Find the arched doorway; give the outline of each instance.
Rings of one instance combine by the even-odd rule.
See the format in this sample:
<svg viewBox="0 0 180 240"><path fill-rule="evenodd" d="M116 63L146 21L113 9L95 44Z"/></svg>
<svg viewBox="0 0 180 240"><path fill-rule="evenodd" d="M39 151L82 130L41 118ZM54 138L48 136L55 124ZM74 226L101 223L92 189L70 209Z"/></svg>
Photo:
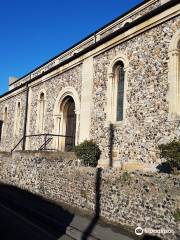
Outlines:
<svg viewBox="0 0 180 240"><path fill-rule="evenodd" d="M64 87L60 92L56 100L54 107L53 117L54 119L54 129L53 133L56 134L65 136L69 136L69 138L61 137L55 137L53 143L54 141L54 148L61 151L71 151L74 147L74 145L78 144L79 134L80 109L80 102L78 94L76 90L72 87Z"/></svg>
<svg viewBox="0 0 180 240"><path fill-rule="evenodd" d="M76 127L76 120L75 107L75 103L72 97L70 96L66 96L63 100L60 106L60 114L58 128L58 135L63 135L62 137L58 137L57 148L58 150L65 151L72 151L74 147L75 143Z"/></svg>

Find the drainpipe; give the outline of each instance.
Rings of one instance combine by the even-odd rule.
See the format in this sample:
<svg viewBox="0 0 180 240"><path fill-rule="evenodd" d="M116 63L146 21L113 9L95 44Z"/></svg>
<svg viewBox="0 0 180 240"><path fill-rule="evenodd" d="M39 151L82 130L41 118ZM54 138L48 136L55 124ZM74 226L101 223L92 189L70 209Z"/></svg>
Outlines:
<svg viewBox="0 0 180 240"><path fill-rule="evenodd" d="M24 152L26 144L26 139L27 125L28 108L28 104L29 100L28 102L29 98L29 91L28 82L26 85L26 103L25 110L24 123L23 136L23 140L22 149Z"/></svg>

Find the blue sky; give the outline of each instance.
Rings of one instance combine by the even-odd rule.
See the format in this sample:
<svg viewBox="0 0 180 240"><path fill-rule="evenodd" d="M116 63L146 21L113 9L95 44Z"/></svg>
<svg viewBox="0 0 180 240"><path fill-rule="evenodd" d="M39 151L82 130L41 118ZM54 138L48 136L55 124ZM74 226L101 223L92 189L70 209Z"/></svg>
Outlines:
<svg viewBox="0 0 180 240"><path fill-rule="evenodd" d="M20 77L42 64L46 61L53 57L96 30L136 5L143 0L76 0L29 0L1 0L0 3L0 94L8 90L8 77L13 76Z"/></svg>

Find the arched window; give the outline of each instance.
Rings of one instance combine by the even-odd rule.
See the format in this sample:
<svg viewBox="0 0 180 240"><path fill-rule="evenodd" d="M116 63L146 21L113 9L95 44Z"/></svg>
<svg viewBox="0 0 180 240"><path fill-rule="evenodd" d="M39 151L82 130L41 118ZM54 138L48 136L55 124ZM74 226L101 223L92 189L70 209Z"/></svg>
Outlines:
<svg viewBox="0 0 180 240"><path fill-rule="evenodd" d="M7 107L5 107L4 112L4 123L6 123L8 118L8 112Z"/></svg>
<svg viewBox="0 0 180 240"><path fill-rule="evenodd" d="M0 120L0 143L2 139L2 132L3 122L4 121Z"/></svg>
<svg viewBox="0 0 180 240"><path fill-rule="evenodd" d="M8 109L6 106L4 109L3 122L3 136L5 136L7 129L8 113Z"/></svg>
<svg viewBox="0 0 180 240"><path fill-rule="evenodd" d="M169 118L172 119L180 119L180 30L177 32L176 32L171 41L169 49L169 59L168 72L169 90L168 94L169 106Z"/></svg>
<svg viewBox="0 0 180 240"><path fill-rule="evenodd" d="M115 93L114 97L114 101L115 121L121 121L123 120L124 104L124 80L125 74L124 69L124 65L122 61L120 61L116 63L114 67L114 79L115 77L114 86Z"/></svg>
<svg viewBox="0 0 180 240"><path fill-rule="evenodd" d="M39 97L39 101L38 116L38 120L37 118L38 124L38 131L41 133L45 132L44 131L44 126L45 110L45 96L44 92L41 92Z"/></svg>
<svg viewBox="0 0 180 240"><path fill-rule="evenodd" d="M107 123L111 123L115 125L120 125L124 122L127 102L126 99L126 94L125 94L127 86L127 76L128 62L126 58L126 57L121 55L121 56L115 58L110 64L108 71L108 75L107 94Z"/></svg>
<svg viewBox="0 0 180 240"><path fill-rule="evenodd" d="M16 113L15 120L14 131L15 135L18 135L19 133L20 127L21 113L21 104L19 101L16 106Z"/></svg>

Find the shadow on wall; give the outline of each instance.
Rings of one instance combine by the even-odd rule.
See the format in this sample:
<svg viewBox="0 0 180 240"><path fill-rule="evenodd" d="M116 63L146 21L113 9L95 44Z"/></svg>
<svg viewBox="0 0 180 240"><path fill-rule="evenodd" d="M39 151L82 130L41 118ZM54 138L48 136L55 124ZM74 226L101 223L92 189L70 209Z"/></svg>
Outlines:
<svg viewBox="0 0 180 240"><path fill-rule="evenodd" d="M113 167L113 154L112 156L113 147L114 133L113 125L111 123L109 126L109 166L112 167Z"/></svg>
<svg viewBox="0 0 180 240"><path fill-rule="evenodd" d="M91 221L89 225L82 235L81 240L87 240L89 236L90 236L98 221L100 216L100 205L101 191L100 186L101 188L101 174L102 170L101 168L97 168L96 170L95 187L95 211L94 216Z"/></svg>
<svg viewBox="0 0 180 240"><path fill-rule="evenodd" d="M97 168L96 171L95 188L95 211L94 216L91 221L89 225L82 235L81 240L88 240L95 227L97 224L100 217L101 209L100 201L101 199L101 188L102 174L102 170L101 168ZM142 238L135 237L135 239L148 240L160 240L162 239L156 236L153 236L146 234L143 236L140 237Z"/></svg>
<svg viewBox="0 0 180 240"><path fill-rule="evenodd" d="M6 184L0 184L0 239L4 239L9 240L11 239L18 240L24 239L29 240L39 240L43 239L50 240L57 240L66 233L66 229L70 224L74 217L74 215L60 207L46 201L40 197L33 194L27 191L18 188L14 186L4 185ZM99 219L100 215L100 203L101 193L100 189L101 185L101 175L102 169L97 167L96 172L94 189L95 187L95 211L94 216L89 225L82 234L81 240L85 240L88 239L96 225Z"/></svg>
<svg viewBox="0 0 180 240"><path fill-rule="evenodd" d="M57 240L66 233L67 226L69 226L73 219L74 215L60 207L50 203L46 201L40 197L33 194L27 191L18 188L14 186L5 185L0 183L0 239L4 239L8 240L12 239L19 240L23 239L30 240L39 240L43 239L50 240ZM81 239L83 240L88 239L96 225L99 219L100 215L100 201L101 193L100 189L101 185L101 175L102 169L97 167L96 171L95 182L95 211L94 216L89 225L82 235Z"/></svg>
<svg viewBox="0 0 180 240"><path fill-rule="evenodd" d="M5 240L12 240L10 239L19 240L57 240L61 238L66 232L67 227L70 225L75 215L71 213L61 207L46 201L40 197L33 194L27 191L20 189L16 187L3 184L0 184L0 239ZM101 209L100 201L101 199L101 192L102 170L101 168L97 168L95 178L95 209L94 216L88 226L82 234L81 240L88 240L91 236L93 231L97 224L100 217ZM161 238L145 235L140 238L135 238L133 239L150 240L160 240Z"/></svg>
<svg viewBox="0 0 180 240"><path fill-rule="evenodd" d="M30 240L39 240L43 239L50 240L56 240L65 234L67 226L70 224L74 216L74 215L60 207L50 203L44 200L40 197L38 197L26 191L17 188L13 186L3 185L1 183L0 188L0 239L11 240L9 239L19 240L23 239Z"/></svg>
<svg viewBox="0 0 180 240"><path fill-rule="evenodd" d="M165 173L170 174L172 170L171 169L168 163L169 162L164 162L162 163L157 166L157 170L161 173Z"/></svg>

